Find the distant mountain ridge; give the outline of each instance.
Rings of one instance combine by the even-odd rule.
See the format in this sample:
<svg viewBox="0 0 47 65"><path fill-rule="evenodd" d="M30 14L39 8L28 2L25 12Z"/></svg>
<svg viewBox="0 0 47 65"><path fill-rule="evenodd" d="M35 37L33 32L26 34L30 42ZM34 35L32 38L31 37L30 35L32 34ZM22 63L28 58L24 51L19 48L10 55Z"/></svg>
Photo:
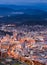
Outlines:
<svg viewBox="0 0 47 65"><path fill-rule="evenodd" d="M26 8L22 7L24 8L20 7L21 8L18 7L17 9L17 5L15 9L14 10L11 6L11 8L9 7L0 7L0 17L1 15L1 13L3 17L1 17L0 18L0 23L13 23L24 24L28 24L37 25L35 24L47 25L47 12L43 10L35 8ZM13 13L13 14L12 15L12 13ZM24 14L21 14L22 13ZM3 15L4 15L5 16L3 16Z"/></svg>
<svg viewBox="0 0 47 65"><path fill-rule="evenodd" d="M11 12L15 12L15 10L11 8L7 7L0 7L0 16L6 16L11 14Z"/></svg>

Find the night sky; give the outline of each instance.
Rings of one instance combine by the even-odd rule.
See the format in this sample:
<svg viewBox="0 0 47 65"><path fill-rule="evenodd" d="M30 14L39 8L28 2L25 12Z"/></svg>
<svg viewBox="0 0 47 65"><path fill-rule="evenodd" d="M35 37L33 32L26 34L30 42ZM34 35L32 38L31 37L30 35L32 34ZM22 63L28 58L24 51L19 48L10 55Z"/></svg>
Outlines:
<svg viewBox="0 0 47 65"><path fill-rule="evenodd" d="M47 0L0 0L0 4L18 4L21 3L19 4L24 3L47 3Z"/></svg>

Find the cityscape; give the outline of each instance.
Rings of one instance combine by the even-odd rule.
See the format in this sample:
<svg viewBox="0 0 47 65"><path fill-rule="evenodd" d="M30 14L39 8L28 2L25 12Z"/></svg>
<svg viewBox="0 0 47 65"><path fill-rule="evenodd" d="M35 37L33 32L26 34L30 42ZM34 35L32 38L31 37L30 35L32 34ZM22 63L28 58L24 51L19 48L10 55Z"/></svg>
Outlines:
<svg viewBox="0 0 47 65"><path fill-rule="evenodd" d="M0 65L47 65L47 0L0 0Z"/></svg>
<svg viewBox="0 0 47 65"><path fill-rule="evenodd" d="M30 25L24 25L18 26L15 24L4 24L0 25L0 62L1 60L0 65L47 65L47 26L39 25L32 26Z"/></svg>

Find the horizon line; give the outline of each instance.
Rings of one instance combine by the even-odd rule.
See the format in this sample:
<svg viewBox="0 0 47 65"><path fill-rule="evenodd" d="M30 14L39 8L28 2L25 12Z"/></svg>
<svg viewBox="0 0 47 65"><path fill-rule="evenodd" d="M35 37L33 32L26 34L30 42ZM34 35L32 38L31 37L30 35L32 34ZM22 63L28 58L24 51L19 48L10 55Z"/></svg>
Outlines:
<svg viewBox="0 0 47 65"><path fill-rule="evenodd" d="M39 4L47 4L47 2L45 3L46 2L42 3L43 2L39 3L41 2L35 3L36 2L32 3L21 3L23 4L19 3L16 4L10 3L5 4L7 3L0 3L0 5L28 5Z"/></svg>

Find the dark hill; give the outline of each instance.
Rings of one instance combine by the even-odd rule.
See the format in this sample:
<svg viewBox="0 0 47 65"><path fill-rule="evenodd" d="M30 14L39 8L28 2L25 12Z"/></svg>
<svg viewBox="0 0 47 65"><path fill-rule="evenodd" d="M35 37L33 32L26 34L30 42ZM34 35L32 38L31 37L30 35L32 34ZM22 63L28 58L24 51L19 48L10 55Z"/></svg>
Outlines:
<svg viewBox="0 0 47 65"><path fill-rule="evenodd" d="M11 13L11 12L15 12L15 10L11 8L5 7L0 7L0 16L4 16L12 14Z"/></svg>
<svg viewBox="0 0 47 65"><path fill-rule="evenodd" d="M11 12L14 11L14 12L17 12L17 14L14 14L9 16L7 16L0 18L0 23L17 23L17 24L21 24L22 25L22 24L29 24L29 25L32 24L32 25L41 24L41 25L47 25L47 12L39 9L19 9L19 10L14 10L10 8L0 8L3 11L4 10L5 14L6 12ZM20 12L23 12L24 14L19 14ZM5 9L5 10L4 9Z"/></svg>

